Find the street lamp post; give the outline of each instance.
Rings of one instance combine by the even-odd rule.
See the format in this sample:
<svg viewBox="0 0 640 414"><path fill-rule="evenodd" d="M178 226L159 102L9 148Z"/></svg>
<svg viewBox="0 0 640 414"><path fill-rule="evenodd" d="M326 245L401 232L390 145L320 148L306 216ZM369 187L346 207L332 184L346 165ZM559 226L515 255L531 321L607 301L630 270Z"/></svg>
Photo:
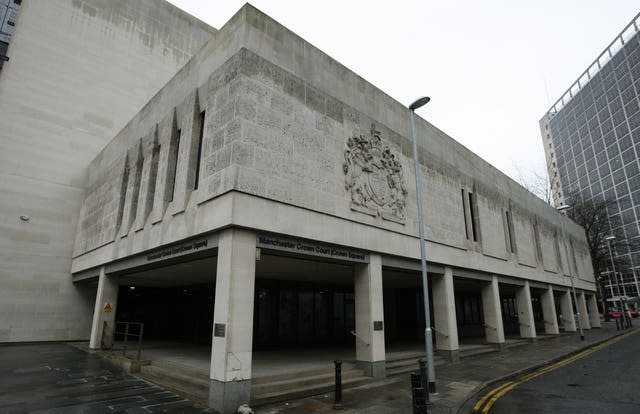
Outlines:
<svg viewBox="0 0 640 414"><path fill-rule="evenodd" d="M571 261L569 258L569 256L562 217L560 217L560 221L564 247L571 284L574 301L576 309L576 313L580 337L581 340L585 340L582 324L580 312L580 307L577 300L577 296L575 286L573 273L571 269ZM556 208L560 212L565 211L572 207L568 205L564 204Z"/></svg>
<svg viewBox="0 0 640 414"><path fill-rule="evenodd" d="M436 393L435 374L433 356L433 348L431 322L429 301L428 288L428 282L426 260L426 245L424 233L424 226L420 167L418 161L416 136L415 127L415 110L425 105L430 101L430 97L422 97L414 102L409 106L410 112L410 119L411 133L413 148L413 156L416 187L416 191L418 214L418 220L420 244L422 280L423 284L425 324L425 338L427 365L428 393Z"/></svg>
<svg viewBox="0 0 640 414"><path fill-rule="evenodd" d="M616 285L618 289L618 296L620 304L620 308L626 319L626 307L622 299L622 293L616 272L616 270L611 247L611 241L616 239L616 237L611 235L605 238L607 242L608 249L614 278Z"/></svg>

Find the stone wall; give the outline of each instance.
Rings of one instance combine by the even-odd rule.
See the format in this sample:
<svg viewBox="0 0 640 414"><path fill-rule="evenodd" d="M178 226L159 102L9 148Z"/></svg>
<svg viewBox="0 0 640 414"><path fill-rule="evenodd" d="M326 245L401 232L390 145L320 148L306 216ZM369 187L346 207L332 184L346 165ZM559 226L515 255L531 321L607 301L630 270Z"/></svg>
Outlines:
<svg viewBox="0 0 640 414"><path fill-rule="evenodd" d="M224 44L210 45L183 69L178 81L172 81L114 140L104 153L92 163L96 172L124 168L121 157L137 158L140 137L157 130L166 130L174 113L177 124L172 130L180 130L180 148L175 179L171 169L169 141L160 137L158 172L153 196L130 180L122 178L125 218L137 190L139 199L154 199L153 214L139 218L146 224L132 232L131 220L124 220L112 243L98 236L106 252L96 260L83 258L85 251L101 246L83 243L96 237L92 232L78 232L77 271L197 234L236 224L416 258L415 250L405 251L405 244L414 244L417 231L411 142L398 131L244 47L206 77L200 70L202 63L212 59L205 54L229 53ZM429 257L435 261L492 272L496 261L509 264L507 274L549 281L546 271L557 274L556 249L541 244L552 242L543 229L557 229L557 212L492 168L470 177L456 166L475 162L480 169L487 165L439 132L434 136L421 119L421 165L428 240L444 248ZM585 249L583 232L576 224L565 222L576 250ZM155 206L160 193L175 182L175 196L166 209ZM194 188L200 130L199 115L205 111L198 188ZM282 209L296 214L275 227L267 217ZM365 237L376 232L405 239L401 245ZM474 243L468 227L472 210L476 212L478 241ZM86 198L93 197L101 178L100 173L89 179ZM351 224L359 238L327 223L331 220ZM357 171L359 151L370 157L366 174ZM450 147L446 158L430 151L432 143ZM82 229L92 228L94 218L88 209L82 216ZM100 234L116 235L115 226L105 220ZM311 217L327 217L324 229L316 226ZM252 196L231 198L229 204L222 200L231 192ZM242 33L242 29L228 24L220 31ZM539 229L541 245L536 247L534 225ZM473 193L477 200L473 209L466 194ZM515 244L512 252L507 236L510 232ZM582 265L586 280L591 279L586 265ZM567 284L566 279L556 278L555 283ZM235 24L245 26L237 14ZM358 142L366 144L366 150L358 149ZM212 214L225 219L210 221ZM148 165L145 156L137 165ZM463 262L457 260L460 254L467 255ZM520 264L530 269L521 273ZM363 188L359 180L368 179Z"/></svg>
<svg viewBox="0 0 640 414"><path fill-rule="evenodd" d="M0 78L0 214L3 218L0 229L0 342L79 339L88 337L93 306L92 289L84 290L73 285L70 274L73 246L82 198L82 190L88 171L87 166L122 128L216 31L162 0L30 0L22 2L14 34ZM89 198L84 208L96 217L103 215L106 222L115 220L111 192L117 192L118 177L107 174L103 178L103 197ZM19 219L24 213L32 218L26 222Z"/></svg>

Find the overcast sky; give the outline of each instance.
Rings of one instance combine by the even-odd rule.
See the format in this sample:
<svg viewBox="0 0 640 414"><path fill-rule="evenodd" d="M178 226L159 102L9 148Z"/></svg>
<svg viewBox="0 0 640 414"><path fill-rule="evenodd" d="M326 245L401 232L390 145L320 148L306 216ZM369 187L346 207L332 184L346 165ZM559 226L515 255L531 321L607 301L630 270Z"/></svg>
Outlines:
<svg viewBox="0 0 640 414"><path fill-rule="evenodd" d="M639 0L485 0L414 1L404 0L320 0L316 1L254 0L252 4L406 106L419 96L428 95L433 100L417 113L516 180L546 168L538 121L640 10ZM170 0L170 2L214 27L219 28L245 3L239 0Z"/></svg>

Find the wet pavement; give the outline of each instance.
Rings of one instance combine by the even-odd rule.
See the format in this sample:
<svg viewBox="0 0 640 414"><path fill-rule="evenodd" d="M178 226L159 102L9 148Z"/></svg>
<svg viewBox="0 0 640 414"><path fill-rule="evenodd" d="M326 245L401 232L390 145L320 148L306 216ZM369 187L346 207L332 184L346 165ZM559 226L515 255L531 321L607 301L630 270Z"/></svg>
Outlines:
<svg viewBox="0 0 640 414"><path fill-rule="evenodd" d="M502 351L471 356L454 363L447 363L436 367L436 380L438 395L432 396L428 411L433 414L452 413L467 413L465 402L471 401L480 390L492 383L514 374L528 371L618 335L629 331L618 332L613 322L604 322L602 329L585 330L585 341L581 341L578 335L574 333L551 337L540 338L535 342L508 348ZM376 383L343 391L344 413L412 414L410 382L409 374ZM255 408L256 414L333 413L333 393Z"/></svg>
<svg viewBox="0 0 640 414"><path fill-rule="evenodd" d="M124 372L106 362L96 355L85 352L67 344L49 344L0 345L0 413L48 412L59 413L138 413L159 412L180 413L213 412L162 388ZM431 398L430 413L446 413L465 412L464 403L471 400L484 387L513 374L530 370L620 334L613 323L604 323L603 328L585 331L586 341L580 341L578 334L568 334L511 347L499 352L476 355L455 362L436 366L436 381L439 393ZM343 391L344 413L408 414L412 412L409 374ZM254 408L256 414L333 413L333 393Z"/></svg>
<svg viewBox="0 0 640 414"><path fill-rule="evenodd" d="M0 345L0 413L154 413L158 412L171 413L191 413L214 412L148 382L128 374L106 362L98 356L89 354L69 345L60 343L39 344Z"/></svg>

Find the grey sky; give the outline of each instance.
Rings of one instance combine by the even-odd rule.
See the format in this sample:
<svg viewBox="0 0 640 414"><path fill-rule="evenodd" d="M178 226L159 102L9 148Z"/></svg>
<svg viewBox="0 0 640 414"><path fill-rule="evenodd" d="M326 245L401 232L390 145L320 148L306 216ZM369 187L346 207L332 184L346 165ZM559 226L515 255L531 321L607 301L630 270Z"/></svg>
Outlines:
<svg viewBox="0 0 640 414"><path fill-rule="evenodd" d="M543 149L538 127L538 120L638 12L640 5L637 0L543 0L527 1L507 0L411 1L407 0L379 1L322 0L318 1L254 0L252 4L405 105L424 94L433 98L418 114L515 179L545 169ZM176 5L218 29L245 3L239 0L169 0Z"/></svg>

